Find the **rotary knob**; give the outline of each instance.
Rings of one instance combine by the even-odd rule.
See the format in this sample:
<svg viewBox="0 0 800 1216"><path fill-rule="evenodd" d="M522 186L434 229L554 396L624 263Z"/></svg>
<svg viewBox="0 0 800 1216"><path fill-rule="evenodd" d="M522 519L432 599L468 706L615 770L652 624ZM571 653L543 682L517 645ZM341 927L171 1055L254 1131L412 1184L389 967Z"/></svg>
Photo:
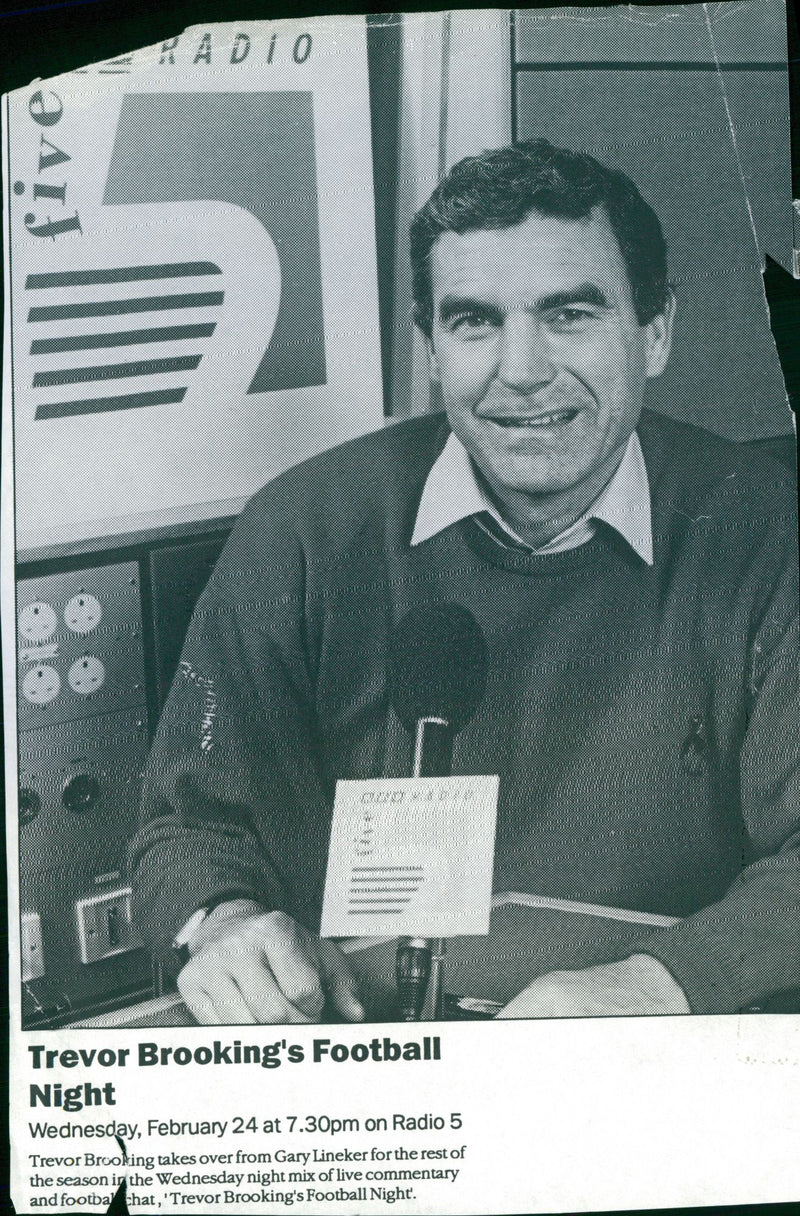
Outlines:
<svg viewBox="0 0 800 1216"><path fill-rule="evenodd" d="M62 795L62 803L70 811L80 813L91 809L100 796L100 783L96 777L87 773L78 773L69 780L64 788Z"/></svg>
<svg viewBox="0 0 800 1216"><path fill-rule="evenodd" d="M38 814L41 808L41 800L37 792L29 787L20 787L18 794L18 801L19 821L21 827L25 826L33 821Z"/></svg>

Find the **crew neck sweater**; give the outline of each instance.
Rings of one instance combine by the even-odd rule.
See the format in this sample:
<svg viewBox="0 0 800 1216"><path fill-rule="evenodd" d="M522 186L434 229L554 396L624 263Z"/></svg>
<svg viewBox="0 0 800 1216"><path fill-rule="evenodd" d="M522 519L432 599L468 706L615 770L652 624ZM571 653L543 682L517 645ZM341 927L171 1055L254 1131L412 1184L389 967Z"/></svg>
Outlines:
<svg viewBox="0 0 800 1216"><path fill-rule="evenodd" d="M172 937L198 907L238 894L286 911L314 931L319 925L333 797L337 779L409 775L413 742L390 708L387 669L391 637L398 621L415 605L455 601L469 608L484 632L488 656L486 697L455 743L453 773L500 775L493 888L680 917L676 926L645 933L633 949L660 959L681 986L694 1012L733 1012L800 983L800 804L797 762L797 556L794 488L787 470L711 435L645 411L638 429L651 486L654 560L651 568L606 524L580 548L542 556L508 546L471 516L413 547L410 543L423 485L450 432L442 415L400 423L323 454L274 480L252 500L237 522L195 613L148 764L140 830L131 847L138 920L157 955L169 961Z"/></svg>

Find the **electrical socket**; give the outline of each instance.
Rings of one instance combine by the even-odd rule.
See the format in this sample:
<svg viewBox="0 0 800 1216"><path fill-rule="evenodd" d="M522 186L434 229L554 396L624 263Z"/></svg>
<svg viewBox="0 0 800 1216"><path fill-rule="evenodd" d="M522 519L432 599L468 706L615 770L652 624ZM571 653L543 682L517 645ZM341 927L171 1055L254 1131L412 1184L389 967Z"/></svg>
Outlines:
<svg viewBox="0 0 800 1216"><path fill-rule="evenodd" d="M98 691L103 685L106 675L106 670L102 661L95 656L86 654L82 656L71 665L68 672L68 684L78 695L87 696Z"/></svg>
<svg viewBox="0 0 800 1216"><path fill-rule="evenodd" d="M27 671L22 682L22 689L23 695L28 702L37 705L45 705L57 697L61 689L61 679L57 670L49 664L38 663Z"/></svg>
<svg viewBox="0 0 800 1216"><path fill-rule="evenodd" d="M45 973L41 924L41 918L37 912L23 912L21 918L21 977L23 984L43 977Z"/></svg>
<svg viewBox="0 0 800 1216"><path fill-rule="evenodd" d="M131 887L125 887L107 893L86 897L76 902L75 909L81 961L88 964L116 955L140 948L143 943L132 922Z"/></svg>

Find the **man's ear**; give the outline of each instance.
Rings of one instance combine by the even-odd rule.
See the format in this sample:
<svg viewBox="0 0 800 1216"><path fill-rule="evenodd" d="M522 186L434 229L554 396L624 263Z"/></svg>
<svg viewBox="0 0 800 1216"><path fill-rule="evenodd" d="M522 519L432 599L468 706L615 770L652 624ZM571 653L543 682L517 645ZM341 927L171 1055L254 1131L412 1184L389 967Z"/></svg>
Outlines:
<svg viewBox="0 0 800 1216"><path fill-rule="evenodd" d="M647 362L647 378L653 378L659 376L664 370L669 354L671 346L676 302L674 294L670 287L665 308L646 326L648 339Z"/></svg>

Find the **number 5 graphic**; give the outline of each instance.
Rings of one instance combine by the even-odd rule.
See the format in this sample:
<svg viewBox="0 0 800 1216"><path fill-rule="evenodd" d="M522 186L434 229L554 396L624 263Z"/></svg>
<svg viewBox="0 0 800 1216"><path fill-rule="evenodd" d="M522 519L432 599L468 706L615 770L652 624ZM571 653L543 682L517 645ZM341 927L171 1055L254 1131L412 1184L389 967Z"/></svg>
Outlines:
<svg viewBox="0 0 800 1216"><path fill-rule="evenodd" d="M124 96L103 199L105 205L219 201L242 207L262 223L276 247L281 267L281 295L273 333L247 392L253 394L326 383L314 129L313 96L310 92L281 91L269 93L165 93Z"/></svg>

